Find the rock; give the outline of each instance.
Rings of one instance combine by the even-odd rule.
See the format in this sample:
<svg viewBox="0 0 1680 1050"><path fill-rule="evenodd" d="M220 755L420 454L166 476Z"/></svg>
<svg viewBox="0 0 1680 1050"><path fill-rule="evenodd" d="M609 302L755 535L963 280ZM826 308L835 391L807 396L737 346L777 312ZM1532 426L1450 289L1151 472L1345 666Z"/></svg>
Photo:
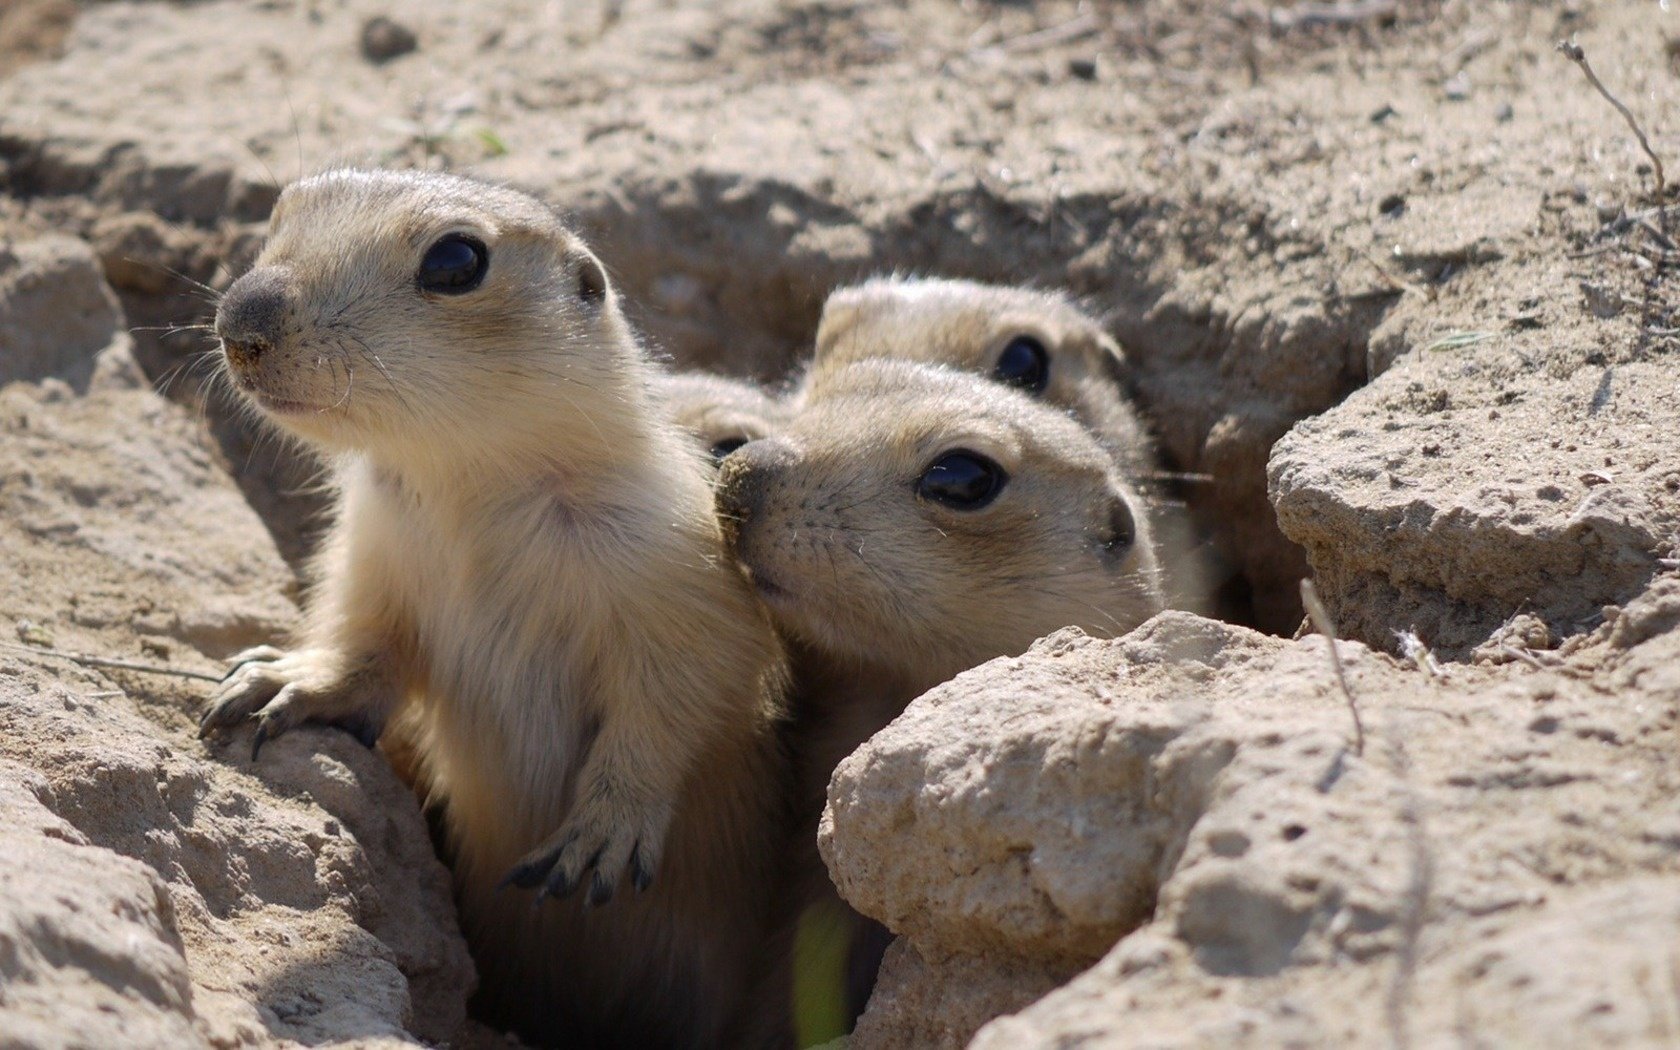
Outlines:
<svg viewBox="0 0 1680 1050"><path fill-rule="evenodd" d="M1167 614L1128 636L1116 654L1072 629L1043 640L1025 658L989 664L929 693L836 770L818 841L838 888L853 905L932 952L977 954L996 949L1057 962L1093 962L1121 935L1149 917L1161 866L1177 852L1227 754L1185 734L1208 716L1195 694L1150 688L1157 683L1179 685L1184 661L1207 670L1266 651L1273 641L1184 614ZM1125 690L1127 709L1116 711L1116 693ZM902 836L915 826L914 849ZM968 727L959 735L945 729L954 723ZM1111 656L1094 661L1097 648Z"/></svg>
<svg viewBox="0 0 1680 1050"><path fill-rule="evenodd" d="M1412 354L1334 410L1297 427L1277 445L1270 464L1271 490L1283 532L1306 549L1319 588L1343 635L1392 649L1394 632L1414 628L1431 647L1451 657L1468 654L1519 611L1542 622L1550 637L1565 637L1593 625L1603 606L1623 603L1641 591L1658 571L1661 548L1680 528L1680 499L1671 455L1672 382L1665 366L1631 360L1556 377L1517 366L1546 336L1513 335L1449 351ZM1586 485L1582 474L1608 468L1615 476L1609 484ZM1554 340L1546 354L1561 358L1569 351Z"/></svg>
<svg viewBox="0 0 1680 1050"><path fill-rule="evenodd" d="M240 738L218 755L196 739L196 719L210 688L202 681L77 664L8 642L0 648L0 847L0 952L22 967L0 995L0 1030L28 1045L58 1045L69 1030L95 1045L264 1045L365 1039L403 1045L448 1039L463 1023L474 971L455 923L447 873L435 858L416 802L381 757L338 732L309 730L271 744L254 767ZM147 390L95 385L83 396L51 377L0 388L0 620L6 637L51 638L53 648L214 676L231 648L275 639L295 620L290 574L188 413ZM86 354L58 358L71 375L85 372ZM75 272L98 277L90 252L80 250Z"/></svg>
<svg viewBox="0 0 1680 1050"><path fill-rule="evenodd" d="M57 57L62 52L65 39L73 25L78 12L74 0L13 0L0 6L0 49L0 79L26 63Z"/></svg>
<svg viewBox="0 0 1680 1050"><path fill-rule="evenodd" d="M916 1050L939 1050L964 1047L979 1028L994 1017L1020 1010L1064 983L1078 970L999 954L935 956L936 962L930 965L910 941L901 937L889 947L867 1009L859 1020L851 1040L851 1046Z"/></svg>
<svg viewBox="0 0 1680 1050"><path fill-rule="evenodd" d="M1398 1037L1416 1045L1447 1044L1468 1030L1494 1046L1666 1046L1674 1029L1671 1008L1653 998L1657 975L1668 973L1674 939L1680 930L1680 882L1644 875L1597 887L1559 892L1518 911L1467 921L1454 937L1433 941L1428 965L1399 985L1364 968L1349 966L1305 980L1275 982L1265 988L1213 983L1177 958L1152 970L1129 968L1123 945L1094 969L1023 1013L988 1024L972 1044L976 1050L1067 1045L1210 1047L1240 1042L1270 1044L1388 1046Z"/></svg>
<svg viewBox="0 0 1680 1050"><path fill-rule="evenodd" d="M414 51L418 46L418 38L412 29L385 16L377 16L369 19L363 24L359 38L361 53L370 63L381 64Z"/></svg>
<svg viewBox="0 0 1680 1050"><path fill-rule="evenodd" d="M1455 665L1433 673L1344 642L1337 649L1367 732L1361 755L1321 637L1289 642L1170 612L1113 642L1056 635L1020 659L993 661L930 692L841 765L832 784L822 846L837 886L852 903L900 933L855 1046L961 1045L979 1014L1008 1007L1003 989L1053 985L1052 959L1070 963L1106 937L1114 945L1091 970L1030 1008L980 1029L976 1048L1098 1043L1105 1046L1384 1042L1399 1024L1421 1045L1452 1037L1469 1010L1510 1044L1549 1045L1581 1024L1612 1042L1657 1028L1627 974L1660 973L1680 918L1680 825L1652 824L1680 760L1663 742L1680 722L1680 580L1666 579L1627 606L1548 669ZM1639 683L1639 705L1600 702Z"/></svg>
<svg viewBox="0 0 1680 1050"><path fill-rule="evenodd" d="M101 274L99 265L88 245L68 237L52 236L21 242L0 241L0 386L10 381L55 378L83 392L98 373L109 372L113 382L134 382L138 375L127 357L127 336L121 327L121 313L115 296Z"/></svg>
<svg viewBox="0 0 1680 1050"><path fill-rule="evenodd" d="M0 954L6 959L6 990L0 1004L9 1044L20 1046L60 1045L71 1032L85 1045L208 1046L196 1028L188 968L169 895L159 877L147 865L93 845L76 828L41 804L39 796L51 794L46 780L26 766L0 760L0 901Z"/></svg>
<svg viewBox="0 0 1680 1050"><path fill-rule="evenodd" d="M96 223L91 233L106 279L118 290L150 296L160 296L181 291L180 280L171 270L194 250L193 236L172 227L151 212L129 212L101 217Z"/></svg>

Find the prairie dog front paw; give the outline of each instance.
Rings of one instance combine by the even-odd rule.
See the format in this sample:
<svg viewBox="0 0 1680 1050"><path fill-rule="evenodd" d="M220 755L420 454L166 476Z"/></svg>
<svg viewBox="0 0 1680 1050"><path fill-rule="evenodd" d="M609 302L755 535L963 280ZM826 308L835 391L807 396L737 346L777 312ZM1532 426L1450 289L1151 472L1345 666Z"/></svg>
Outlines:
<svg viewBox="0 0 1680 1050"><path fill-rule="evenodd" d="M599 788L582 796L564 825L511 869L502 882L525 888L540 887L536 903L549 896L564 898L576 891L587 873L591 883L584 903L590 907L610 901L625 866L630 867L632 883L639 891L647 889L652 883L672 814L670 803L659 801L639 805L621 793Z"/></svg>
<svg viewBox="0 0 1680 1050"><path fill-rule="evenodd" d="M393 705L393 691L372 665L347 660L342 654L324 648L307 648L288 652L267 645L240 653L231 660L232 667L200 721L200 738L221 734L255 715L258 722L252 746L252 760L256 759L263 743L306 721L345 728L370 748L376 742Z"/></svg>

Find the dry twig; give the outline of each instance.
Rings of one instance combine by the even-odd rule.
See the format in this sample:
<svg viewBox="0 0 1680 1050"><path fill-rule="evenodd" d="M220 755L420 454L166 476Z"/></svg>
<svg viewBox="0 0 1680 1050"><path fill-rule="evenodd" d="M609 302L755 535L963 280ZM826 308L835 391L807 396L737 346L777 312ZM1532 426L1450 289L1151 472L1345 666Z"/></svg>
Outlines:
<svg viewBox="0 0 1680 1050"><path fill-rule="evenodd" d="M221 675L93 655L0 641L0 647L17 653L65 660L89 667L117 669L215 682L222 680Z"/></svg>
<svg viewBox="0 0 1680 1050"><path fill-rule="evenodd" d="M1359 756L1363 756L1364 740L1364 731L1359 709L1346 677L1337 649L1337 638L1333 622L1317 594L1311 579L1303 579L1300 584L1300 591L1304 606L1316 630L1325 637L1333 670L1350 712L1355 732L1354 753Z"/></svg>
<svg viewBox="0 0 1680 1050"><path fill-rule="evenodd" d="M1102 28L1102 24L1094 13L1086 11L1062 23L997 42L989 46L971 49L971 54L992 53L1014 55L1029 53L1050 47L1077 41L1096 34Z"/></svg>
<svg viewBox="0 0 1680 1050"><path fill-rule="evenodd" d="M1397 949L1395 969L1385 996L1384 1012L1392 1046L1397 1050L1407 1050L1412 1044L1408 1013L1419 957L1419 948L1435 874L1434 854L1427 833L1420 801L1410 779L1409 761L1399 737L1391 737L1390 742L1395 771L1404 791L1400 816L1407 829L1411 847L1411 863L1399 921L1401 940Z"/></svg>
<svg viewBox="0 0 1680 1050"><path fill-rule="evenodd" d="M1274 29L1282 31L1319 26L1348 26L1393 17L1398 11L1398 0L1347 0L1339 3L1302 2L1291 8L1274 10L1269 15Z"/></svg>
<svg viewBox="0 0 1680 1050"><path fill-rule="evenodd" d="M1557 50L1579 67L1590 83L1621 115L1636 137L1641 147L1653 165L1656 184L1656 197L1659 204L1666 198L1666 184L1664 170L1661 160L1651 146L1644 131L1634 115L1618 98L1611 93L1599 79L1591 67L1582 48L1573 42L1561 41L1555 46Z"/></svg>

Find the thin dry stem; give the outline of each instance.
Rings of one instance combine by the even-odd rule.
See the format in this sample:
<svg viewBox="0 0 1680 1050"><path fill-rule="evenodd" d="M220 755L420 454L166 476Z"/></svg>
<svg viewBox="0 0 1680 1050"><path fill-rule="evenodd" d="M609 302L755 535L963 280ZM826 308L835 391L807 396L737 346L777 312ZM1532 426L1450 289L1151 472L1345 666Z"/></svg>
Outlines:
<svg viewBox="0 0 1680 1050"><path fill-rule="evenodd" d="M1410 869L1399 918L1401 940L1397 949L1395 969L1385 996L1384 1012L1392 1046L1397 1050L1408 1050L1412 1043L1408 1012L1419 959L1419 948L1435 874L1435 861L1420 802L1409 776L1409 760L1399 737L1390 737L1390 743L1395 771L1404 791L1400 816L1407 828L1411 849Z"/></svg>
<svg viewBox="0 0 1680 1050"><path fill-rule="evenodd" d="M1337 637L1333 622L1317 594L1311 579L1303 579L1300 584L1300 591L1304 607L1317 632L1325 637L1332 667L1341 691L1346 701L1354 727L1354 754L1363 756L1365 735L1358 705L1346 677L1337 648Z"/></svg>
<svg viewBox="0 0 1680 1050"><path fill-rule="evenodd" d="M1593 71L1582 48L1573 42L1561 41L1555 46L1557 50L1577 65L1591 84L1621 115L1636 137L1641 147L1653 165L1656 184L1656 197L1659 205L1667 196L1664 168L1659 157L1651 146L1643 129L1630 109L1606 88Z"/></svg>
<svg viewBox="0 0 1680 1050"><path fill-rule="evenodd" d="M65 660L84 666L125 670L215 682L220 681L222 676L208 673L126 660L0 641L0 648L19 653Z"/></svg>

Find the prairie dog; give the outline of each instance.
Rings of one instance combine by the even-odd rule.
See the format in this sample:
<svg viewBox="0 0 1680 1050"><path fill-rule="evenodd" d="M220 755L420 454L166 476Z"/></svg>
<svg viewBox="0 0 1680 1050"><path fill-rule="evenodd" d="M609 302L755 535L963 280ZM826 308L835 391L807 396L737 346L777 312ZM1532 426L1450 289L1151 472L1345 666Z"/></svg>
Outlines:
<svg viewBox="0 0 1680 1050"><path fill-rule="evenodd" d="M1072 624L1102 636L1124 633L1163 609L1161 571L1152 533L1129 481L1088 431L1073 419L1022 394L955 369L896 360L865 359L813 376L800 412L786 420L778 437L748 443L724 460L719 479L718 511L730 543L780 630L804 647L856 670L872 686L889 682L898 707L921 692L993 657L1018 654L1044 634Z"/></svg>
<svg viewBox="0 0 1680 1050"><path fill-rule="evenodd" d="M747 381L701 372L660 373L654 384L655 395L665 405L668 416L681 428L694 436L715 462L749 441L770 436L783 413L780 404L761 388Z"/></svg>
<svg viewBox="0 0 1680 1050"><path fill-rule="evenodd" d="M987 285L964 280L928 278L878 278L833 292L823 305L807 384L824 372L864 358L882 357L941 364L988 376L1072 412L1094 432L1134 482L1158 472L1154 444L1143 422L1123 395L1125 359L1120 347L1097 322L1062 295L1017 287Z"/></svg>
<svg viewBox="0 0 1680 1050"><path fill-rule="evenodd" d="M1167 574L1169 606L1206 612L1210 571L1182 505L1164 498L1157 444L1127 394L1127 364L1122 348L1093 318L1060 293L950 279L877 278L833 292L823 305L807 387L825 373L863 358L880 357L943 364L988 377L1071 413L1095 435L1140 497Z"/></svg>
<svg viewBox="0 0 1680 1050"><path fill-rule="evenodd" d="M202 723L211 735L256 716L254 748L303 721L348 724L374 738L398 710L445 821L464 927L481 970L480 1016L544 1044L710 1047L761 1039L744 1012L766 975L782 783L773 730L785 673L780 648L746 581L728 564L712 507L709 468L691 440L663 419L650 393L654 368L634 339L600 263L542 202L509 189L448 175L336 170L288 187L274 207L268 241L254 267L226 292L215 320L231 381L262 414L330 457L339 492L336 522L320 556L298 647L249 653L216 696ZM614 893L626 870L640 893ZM535 912L530 895L497 883L539 888Z"/></svg>
<svg viewBox="0 0 1680 1050"><path fill-rule="evenodd" d="M797 687L790 735L797 780L796 892L806 903L837 902L816 852L816 827L834 766L927 689L993 657L1019 654L1044 634L1072 624L1104 637L1124 633L1164 608L1157 551L1139 499L1111 457L1084 427L1062 412L974 374L908 361L866 359L812 373L801 407L773 438L749 443L722 461L717 506L733 551L744 564L780 630L793 641ZM860 1013L886 941L882 932L854 915L849 1010Z"/></svg>

